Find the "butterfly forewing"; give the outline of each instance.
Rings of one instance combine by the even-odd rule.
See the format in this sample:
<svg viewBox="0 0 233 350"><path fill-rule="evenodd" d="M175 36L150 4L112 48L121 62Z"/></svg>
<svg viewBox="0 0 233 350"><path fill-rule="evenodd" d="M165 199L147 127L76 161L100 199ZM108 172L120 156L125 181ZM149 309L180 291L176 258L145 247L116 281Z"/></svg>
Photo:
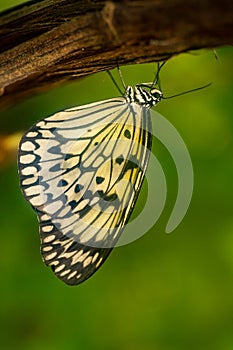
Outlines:
<svg viewBox="0 0 233 350"><path fill-rule="evenodd" d="M20 144L19 161L19 169L22 190L25 196L37 213L40 222L41 250L45 263L51 266L58 277L68 284L78 284L94 273L105 260L118 240L124 226L128 221L142 183L148 162L151 145L151 123L149 109L134 103L126 103L125 98L116 98L67 110L55 114L38 122L24 135Z"/></svg>

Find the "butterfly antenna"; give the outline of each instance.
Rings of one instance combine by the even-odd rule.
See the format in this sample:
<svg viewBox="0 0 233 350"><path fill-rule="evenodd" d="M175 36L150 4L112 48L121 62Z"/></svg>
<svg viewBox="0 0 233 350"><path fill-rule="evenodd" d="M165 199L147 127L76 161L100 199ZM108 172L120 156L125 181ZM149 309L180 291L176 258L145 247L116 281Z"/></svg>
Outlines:
<svg viewBox="0 0 233 350"><path fill-rule="evenodd" d="M126 88L126 84L125 84L121 70L117 62L117 67L119 76L122 84L124 88L125 90Z"/></svg>
<svg viewBox="0 0 233 350"><path fill-rule="evenodd" d="M158 88L161 92L162 90L160 76L158 73L157 82L156 84L158 85ZM159 66L159 73L162 67L162 64L160 68ZM165 63L164 61L163 66Z"/></svg>
<svg viewBox="0 0 233 350"><path fill-rule="evenodd" d="M165 65L166 61L165 61L162 63L158 62L157 65L157 72L156 72L154 80L151 86L151 88L152 88L157 85L158 85L160 92L161 90L161 86L160 81L159 74L163 66Z"/></svg>
<svg viewBox="0 0 233 350"><path fill-rule="evenodd" d="M123 97L124 94L117 83L112 74L108 69L107 72L115 86L116 86L117 89Z"/></svg>
<svg viewBox="0 0 233 350"><path fill-rule="evenodd" d="M208 83L208 84L194 89L183 92L170 96L167 97L163 97L163 99L168 99L179 96L192 92L206 88L210 86L211 84L212 86L212 83Z"/></svg>
<svg viewBox="0 0 233 350"><path fill-rule="evenodd" d="M219 59L219 57L215 48L211 51L213 51L214 56L217 62Z"/></svg>

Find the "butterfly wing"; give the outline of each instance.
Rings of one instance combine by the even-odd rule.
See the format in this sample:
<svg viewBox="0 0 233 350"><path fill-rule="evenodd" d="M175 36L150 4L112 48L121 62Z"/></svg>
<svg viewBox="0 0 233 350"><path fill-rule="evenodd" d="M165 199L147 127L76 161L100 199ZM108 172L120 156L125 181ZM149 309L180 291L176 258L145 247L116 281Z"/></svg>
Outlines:
<svg viewBox="0 0 233 350"><path fill-rule="evenodd" d="M143 180L148 163L151 144L151 123L149 110L134 103L128 104L123 97L104 101L66 110L55 114L38 122L21 139L19 154L19 170L21 187L26 198L37 213L40 223L41 251L45 263L51 267L56 275L67 284L76 285L90 277L104 262L119 238L122 231L130 216Z"/></svg>

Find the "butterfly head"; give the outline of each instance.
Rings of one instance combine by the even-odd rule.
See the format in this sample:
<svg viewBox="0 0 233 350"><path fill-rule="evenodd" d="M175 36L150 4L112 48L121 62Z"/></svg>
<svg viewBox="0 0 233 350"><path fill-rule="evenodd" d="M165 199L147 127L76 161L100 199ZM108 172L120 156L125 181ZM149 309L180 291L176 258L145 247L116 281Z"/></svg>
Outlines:
<svg viewBox="0 0 233 350"><path fill-rule="evenodd" d="M159 101L160 102L163 97L163 95L161 91L155 88L153 88L150 90L150 94L152 99L152 106L156 105Z"/></svg>
<svg viewBox="0 0 233 350"><path fill-rule="evenodd" d="M127 87L125 92L125 96L128 103L130 103L135 102L144 107L149 108L150 108L156 105L163 97L163 95L161 91L155 88L151 87L151 83L147 83L143 84L139 84L134 87L130 86Z"/></svg>

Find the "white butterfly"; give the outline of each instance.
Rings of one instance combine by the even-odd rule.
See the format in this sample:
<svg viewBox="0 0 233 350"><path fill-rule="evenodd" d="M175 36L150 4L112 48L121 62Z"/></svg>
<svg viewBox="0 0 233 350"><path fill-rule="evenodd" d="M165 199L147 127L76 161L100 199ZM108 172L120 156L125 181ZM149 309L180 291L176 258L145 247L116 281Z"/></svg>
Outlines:
<svg viewBox="0 0 233 350"><path fill-rule="evenodd" d="M105 261L118 239L131 214L143 181L148 162L152 142L150 108L158 103L162 98L162 92L155 88L153 83L147 83L125 88L124 97L115 98L65 110L57 113L38 122L22 137L19 148L19 156L18 161L21 187L25 197L36 212L40 221L41 252L45 263L51 267L56 275L67 284L74 285L78 284L90 277L101 265Z"/></svg>

